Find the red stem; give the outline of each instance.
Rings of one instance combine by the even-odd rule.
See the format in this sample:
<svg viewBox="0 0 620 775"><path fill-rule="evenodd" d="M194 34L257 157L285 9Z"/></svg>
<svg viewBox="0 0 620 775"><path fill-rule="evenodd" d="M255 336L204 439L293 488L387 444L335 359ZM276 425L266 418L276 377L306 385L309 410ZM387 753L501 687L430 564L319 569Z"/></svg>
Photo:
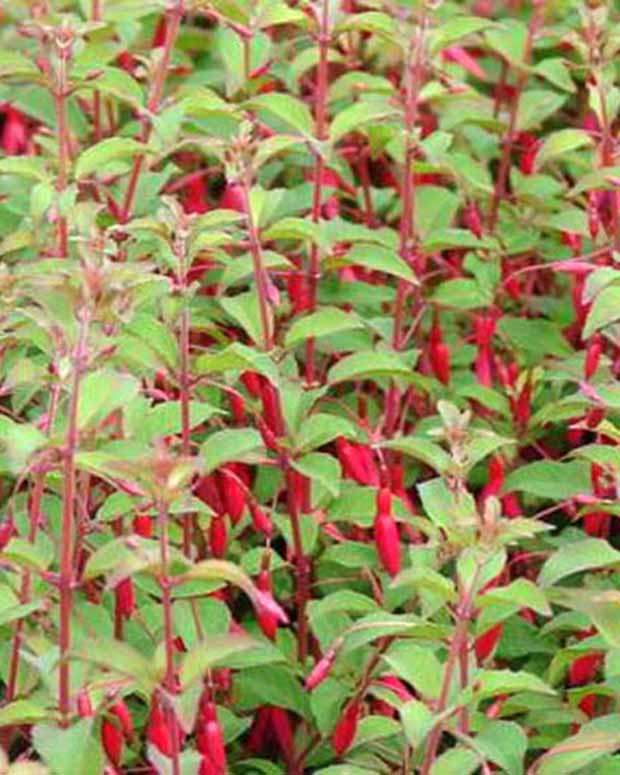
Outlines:
<svg viewBox="0 0 620 775"><path fill-rule="evenodd" d="M95 142L99 142L102 138L102 125L101 116L102 110L101 93L95 89L93 97L93 133ZM96 22L102 20L103 16L102 0L92 0L91 16L92 20Z"/></svg>
<svg viewBox="0 0 620 775"><path fill-rule="evenodd" d="M56 186L60 196L64 193L68 184L69 148L69 133L67 109L67 84L66 59L62 51L58 60L57 82L54 92L54 101L56 113L59 151L58 162L58 174ZM66 216L59 214L57 224L57 256L63 258L68 257L68 224Z"/></svg>
<svg viewBox="0 0 620 775"><path fill-rule="evenodd" d="M176 6L168 12L168 21L162 55L152 85L147 105L147 109L150 115L155 113L159 107L172 54L184 12L183 0L179 0ZM139 179L146 159L143 153L134 158L133 164L119 219L121 223L126 223L131 217L134 205ZM153 130L150 121L145 121L140 137L141 142L147 143Z"/></svg>
<svg viewBox="0 0 620 775"><path fill-rule="evenodd" d="M70 711L70 677L69 654L71 643L71 620L73 600L73 558L76 482L75 456L78 442L78 428L77 424L79 395L89 322L87 313L83 312L78 339L73 354L73 377L68 414L68 425L65 442L63 473L61 544L59 583L60 599L59 644L60 655L59 674L59 709L62 726L68 726Z"/></svg>
<svg viewBox="0 0 620 775"><path fill-rule="evenodd" d="M248 180L244 180L242 184L245 203L248 232L254 275L257 291L262 337L262 346L265 351L270 351L273 347L273 338L268 296L267 277L262 258L262 250L258 230L253 218L250 202L250 186Z"/></svg>
<svg viewBox="0 0 620 775"><path fill-rule="evenodd" d="M317 39L319 56L316 74L315 105L315 134L318 141L323 141L327 138L328 132L327 100L328 92L328 58L330 37L329 10L328 0L323 0ZM315 312L317 302L318 284L320 276L320 256L318 242L313 242L310 249L307 277L309 304L309 312ZM324 170L324 160L321 150L315 152L315 162L313 176L313 193L311 214L312 222L317 225L320 221ZM306 343L305 376L307 385L315 382L315 338L309 337Z"/></svg>

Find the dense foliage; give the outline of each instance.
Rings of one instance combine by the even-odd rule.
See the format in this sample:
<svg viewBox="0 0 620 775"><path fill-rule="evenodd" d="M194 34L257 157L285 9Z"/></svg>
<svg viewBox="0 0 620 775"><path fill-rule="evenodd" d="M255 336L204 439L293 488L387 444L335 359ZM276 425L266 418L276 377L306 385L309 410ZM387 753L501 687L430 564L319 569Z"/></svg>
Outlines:
<svg viewBox="0 0 620 775"><path fill-rule="evenodd" d="M445 0L11 0L0 7L0 733L1 773L28 775L319 773L323 775L502 773L616 775L620 770L620 539L618 493L620 482L620 166L618 145L620 14L603 0Z"/></svg>

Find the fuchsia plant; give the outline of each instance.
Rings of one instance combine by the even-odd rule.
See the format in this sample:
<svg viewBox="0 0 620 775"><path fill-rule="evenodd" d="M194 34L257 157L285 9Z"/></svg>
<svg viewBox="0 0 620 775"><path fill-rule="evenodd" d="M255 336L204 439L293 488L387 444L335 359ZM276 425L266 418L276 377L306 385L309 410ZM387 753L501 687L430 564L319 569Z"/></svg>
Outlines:
<svg viewBox="0 0 620 775"><path fill-rule="evenodd" d="M45 775L188 775L414 773L614 773L620 766L618 683L620 415L620 216L618 8L602 0L487 0L402 3L347 0L224 2L217 0L14 0L0 11L0 406L0 770Z"/></svg>

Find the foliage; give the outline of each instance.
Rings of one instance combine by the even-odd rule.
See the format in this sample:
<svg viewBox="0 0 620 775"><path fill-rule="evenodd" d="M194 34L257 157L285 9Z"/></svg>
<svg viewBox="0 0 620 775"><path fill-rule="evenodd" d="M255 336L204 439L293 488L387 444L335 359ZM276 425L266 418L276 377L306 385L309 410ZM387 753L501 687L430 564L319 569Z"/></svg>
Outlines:
<svg viewBox="0 0 620 775"><path fill-rule="evenodd" d="M14 0L0 9L0 331L0 587L1 771L16 775L155 772L164 775L422 773L616 773L620 767L620 576L620 453L620 204L618 146L620 16L605 0L490 0L397 3L368 0Z"/></svg>

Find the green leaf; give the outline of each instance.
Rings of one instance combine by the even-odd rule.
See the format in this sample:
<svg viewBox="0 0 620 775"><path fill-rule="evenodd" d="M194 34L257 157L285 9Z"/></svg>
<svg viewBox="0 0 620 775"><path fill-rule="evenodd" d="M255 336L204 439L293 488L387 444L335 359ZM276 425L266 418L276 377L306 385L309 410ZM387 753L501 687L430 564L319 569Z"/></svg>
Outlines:
<svg viewBox="0 0 620 775"><path fill-rule="evenodd" d="M504 491L508 492L513 490L523 492L540 497L560 501L590 491L590 476L588 464L582 461L561 462L548 460L534 462L521 466L509 474L505 482Z"/></svg>
<svg viewBox="0 0 620 775"><path fill-rule="evenodd" d="M180 677L181 685L184 692L195 681L203 678L206 671L215 666L220 662L230 656L260 645L256 640L244 635L225 635L221 636L209 636L199 642L188 652L184 654L180 670Z"/></svg>
<svg viewBox="0 0 620 775"><path fill-rule="evenodd" d="M506 315L498 322L498 331L512 341L517 347L534 355L539 355L547 354L559 357L565 357L571 354L572 350L571 346L563 336L558 326L550 321L539 319L527 319Z"/></svg>
<svg viewBox="0 0 620 775"><path fill-rule="evenodd" d="M452 459L448 453L437 444L427 439L417 436L408 436L395 439L384 444L385 447L402 453L420 461L433 468L438 473L443 473L452 467Z"/></svg>
<svg viewBox="0 0 620 775"><path fill-rule="evenodd" d="M229 429L217 432L208 437L201 447L200 453L204 466L205 473L209 473L227 462L253 459L258 454L264 454L264 448L262 438L258 431L248 428L241 429Z"/></svg>
<svg viewBox="0 0 620 775"><path fill-rule="evenodd" d="M523 64L524 58L526 51L526 43L528 35L528 30L526 25L519 21L511 19L507 19L503 23L485 31L485 37L491 48L502 56L511 64L519 66Z"/></svg>
<svg viewBox="0 0 620 775"><path fill-rule="evenodd" d="M341 469L340 465L337 459L330 455L317 452L312 452L296 460L292 463L293 467L299 472L322 485L333 497L337 497L340 491Z"/></svg>
<svg viewBox="0 0 620 775"><path fill-rule="evenodd" d="M437 53L442 49L451 45L461 39L494 26L494 22L488 19L472 16L460 16L456 15L447 19L444 23L432 30L429 36L429 52L432 56Z"/></svg>
<svg viewBox="0 0 620 775"><path fill-rule="evenodd" d="M104 173L107 165L111 162L129 160L140 154L145 153L145 147L137 141L130 138L118 137L112 137L101 141L95 145L88 148L80 155L75 164L75 178L80 179L86 177L94 172Z"/></svg>
<svg viewBox="0 0 620 775"><path fill-rule="evenodd" d="M574 735L563 740L555 745L535 761L529 771L533 775L566 775L570 773L582 773L591 771L589 765L605 755L620 749L620 714L612 714L595 719L581 726L580 730Z"/></svg>
<svg viewBox="0 0 620 775"><path fill-rule="evenodd" d="M317 412L309 416L302 424L295 438L295 446L298 451L310 451L329 443L339 436L355 437L354 428L350 421L340 416L321 412Z"/></svg>
<svg viewBox="0 0 620 775"><path fill-rule="evenodd" d="M338 308L325 306L317 311L295 321L285 337L285 347L294 347L312 337L317 338L331 335L345 331L363 328L363 323L352 313L348 313Z"/></svg>
<svg viewBox="0 0 620 775"><path fill-rule="evenodd" d="M596 296L588 314L583 330L582 334L584 338L588 338L598 330L620 319L620 285L609 285L601 290Z"/></svg>
<svg viewBox="0 0 620 775"><path fill-rule="evenodd" d="M333 145L350 132L359 130L367 124L375 125L384 119L393 117L398 112L387 100L379 99L377 100L361 100L340 111L334 118L330 125L330 141Z"/></svg>
<svg viewBox="0 0 620 775"><path fill-rule="evenodd" d="M414 749L418 749L424 742L435 723L434 716L428 708L426 704L416 699L412 699L404 704L400 709L400 716L404 731L409 743Z"/></svg>
<svg viewBox="0 0 620 775"><path fill-rule="evenodd" d="M143 688L149 694L159 685L163 676L163 668L158 667L153 660L144 656L129 644L118 640L88 640L80 641L72 650L72 655L79 660L97 665L119 675L130 678Z"/></svg>
<svg viewBox="0 0 620 775"><path fill-rule="evenodd" d="M409 378L412 374L412 368L407 366L396 354L386 352L362 351L345 357L334 365L328 373L328 380L332 385L345 381L363 379L374 377L395 377Z"/></svg>
<svg viewBox="0 0 620 775"><path fill-rule="evenodd" d="M94 718L85 718L73 723L69 728L65 729L60 728L56 725L40 724L35 727L32 732L34 747L51 770L54 775L65 775L70 772L78 772L82 775L100 775L104 766L103 752L99 743L93 735Z"/></svg>
<svg viewBox="0 0 620 775"><path fill-rule="evenodd" d="M0 447L5 451L10 473L19 474L25 468L33 454L49 442L43 433L33 425L17 423L2 414L0 420Z"/></svg>
<svg viewBox="0 0 620 775"><path fill-rule="evenodd" d="M608 542L602 539L594 538L587 538L582 540L565 544L553 554L544 564L538 578L539 583L543 586L550 586L567 576L590 569L607 567L620 563L620 552L612 548Z"/></svg>
<svg viewBox="0 0 620 775"><path fill-rule="evenodd" d="M112 412L123 407L139 394L140 384L135 377L106 369L90 373L81 381L78 405L77 422L78 428L82 430L96 425L106 419Z"/></svg>
<svg viewBox="0 0 620 775"><path fill-rule="evenodd" d="M50 718L54 715L51 711L41 706L30 700L24 699L20 699L9 703L0 708L0 727L4 727L21 724L33 724Z"/></svg>
<svg viewBox="0 0 620 775"><path fill-rule="evenodd" d="M138 438L146 441L150 441L158 438L175 435L181 432L182 428L181 403L177 401L168 401L157 405L149 410L144 423L138 430ZM220 410L209 404L192 400L189 404L189 411L190 429L202 424Z"/></svg>
<svg viewBox="0 0 620 775"><path fill-rule="evenodd" d="M306 137L313 137L314 123L311 112L305 103L288 94L272 92L254 97L246 103L247 107L272 114L282 122Z"/></svg>
<svg viewBox="0 0 620 775"><path fill-rule="evenodd" d="M400 278L417 285L418 281L409 265L397 254L396 250L377 245L358 243L343 257L354 264Z"/></svg>
<svg viewBox="0 0 620 775"><path fill-rule="evenodd" d="M560 157L586 146L590 146L593 142L591 136L584 130L568 128L551 133L546 137L536 155L535 160L536 169L539 169L550 160L555 160Z"/></svg>

